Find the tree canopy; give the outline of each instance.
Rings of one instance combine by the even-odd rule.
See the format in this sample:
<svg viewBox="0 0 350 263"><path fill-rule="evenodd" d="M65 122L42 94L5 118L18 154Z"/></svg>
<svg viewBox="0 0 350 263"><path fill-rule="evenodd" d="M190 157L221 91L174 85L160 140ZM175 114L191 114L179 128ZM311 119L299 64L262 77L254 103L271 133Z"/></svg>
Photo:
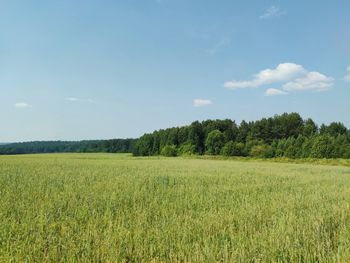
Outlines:
<svg viewBox="0 0 350 263"><path fill-rule="evenodd" d="M187 126L159 130L152 133L141 136L135 143L133 154L142 156L159 155L165 146L170 145L176 148L179 154L204 154L232 156L249 156L266 158L277 157L300 158L350 158L350 132L343 123L333 122L328 125L322 124L319 128L315 122L309 118L305 120L297 113L284 113L284 114L249 122L243 120L238 126L235 121L229 119L221 120L208 120L200 122L196 121Z"/></svg>
<svg viewBox="0 0 350 263"><path fill-rule="evenodd" d="M169 156L201 154L232 156L249 156L263 158L281 157L296 158L350 158L350 130L343 124L339 122L333 122L327 125L323 123L320 127L310 118L304 120L298 113L284 113L284 114L249 122L243 120L238 126L235 121L229 119L217 120L194 121L190 125L159 130L144 135L137 139L120 139L70 142L64 141L51 141L16 143L0 145L0 154L50 153L67 152L99 152L122 153L132 152L136 156L145 156L162 155Z"/></svg>
<svg viewBox="0 0 350 263"><path fill-rule="evenodd" d="M135 139L112 139L110 140L105 140L83 141L37 141L31 142L15 143L0 145L0 154L18 154L41 153L49 153L72 152L99 152L122 153L128 153L132 152Z"/></svg>

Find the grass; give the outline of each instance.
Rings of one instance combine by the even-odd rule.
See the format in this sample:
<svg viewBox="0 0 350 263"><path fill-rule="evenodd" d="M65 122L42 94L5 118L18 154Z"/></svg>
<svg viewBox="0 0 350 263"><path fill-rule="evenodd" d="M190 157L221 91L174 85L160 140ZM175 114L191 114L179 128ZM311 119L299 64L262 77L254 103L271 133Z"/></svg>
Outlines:
<svg viewBox="0 0 350 263"><path fill-rule="evenodd" d="M98 154L54 154L46 155L0 156L0 262L247 262L350 262L350 167L340 166L235 160L220 160L181 158L134 158L128 155Z"/></svg>
<svg viewBox="0 0 350 263"><path fill-rule="evenodd" d="M330 159L324 158L325 159L309 158L293 158L295 159L285 157L265 158L244 157L228 156L230 157L219 155L190 155L182 157L186 158L207 159L212 160L228 160L245 161L249 162L251 161L255 162L259 161L264 162L275 162L284 163L307 164L328 165L339 166L350 166L350 159L334 158Z"/></svg>

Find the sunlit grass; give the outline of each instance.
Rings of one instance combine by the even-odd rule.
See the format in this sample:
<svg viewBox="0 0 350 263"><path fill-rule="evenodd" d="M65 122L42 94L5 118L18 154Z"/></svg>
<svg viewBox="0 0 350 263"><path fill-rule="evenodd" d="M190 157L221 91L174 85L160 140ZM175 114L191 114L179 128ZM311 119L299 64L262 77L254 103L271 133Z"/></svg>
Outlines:
<svg viewBox="0 0 350 263"><path fill-rule="evenodd" d="M256 161L195 159L189 158L135 158L128 155L98 154L59 154L51 155L0 156L0 262L54 262L87 261L97 262L269 262L350 262L350 167L307 164L293 164Z"/></svg>

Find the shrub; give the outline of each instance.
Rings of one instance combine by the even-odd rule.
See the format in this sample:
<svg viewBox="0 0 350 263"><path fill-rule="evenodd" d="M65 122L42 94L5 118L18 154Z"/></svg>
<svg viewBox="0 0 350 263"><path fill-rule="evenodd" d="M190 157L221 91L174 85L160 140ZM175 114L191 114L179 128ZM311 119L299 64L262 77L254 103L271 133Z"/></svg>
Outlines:
<svg viewBox="0 0 350 263"><path fill-rule="evenodd" d="M178 151L179 154L184 155L192 155L196 153L196 146L192 144L188 143L181 145Z"/></svg>
<svg viewBox="0 0 350 263"><path fill-rule="evenodd" d="M271 146L267 145L255 145L257 146L253 146L250 152L250 156L254 157L265 158L272 158L274 156L273 149Z"/></svg>
<svg viewBox="0 0 350 263"><path fill-rule="evenodd" d="M165 145L167 146L163 147L161 151L161 155L168 157L173 157L177 156L177 150L175 145Z"/></svg>
<svg viewBox="0 0 350 263"><path fill-rule="evenodd" d="M231 141L227 143L226 143L224 147L222 149L221 154L225 156L244 156L244 151L245 145L242 143L236 143L232 141Z"/></svg>
<svg viewBox="0 0 350 263"><path fill-rule="evenodd" d="M265 144L262 142L264 141L255 139L249 138L251 139L248 139L245 145L244 152L247 154L245 155L250 155L251 150L256 146L260 146Z"/></svg>

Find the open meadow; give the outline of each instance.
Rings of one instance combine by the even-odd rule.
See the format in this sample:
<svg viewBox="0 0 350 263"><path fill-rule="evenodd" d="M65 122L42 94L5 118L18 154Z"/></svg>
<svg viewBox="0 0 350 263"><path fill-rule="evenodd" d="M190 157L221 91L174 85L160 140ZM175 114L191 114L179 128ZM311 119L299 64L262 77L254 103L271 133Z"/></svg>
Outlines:
<svg viewBox="0 0 350 263"><path fill-rule="evenodd" d="M229 262L350 262L350 167L325 165L281 163L265 161L219 160L187 158L136 157L120 154L52 154L44 155L0 156L0 262Z"/></svg>

